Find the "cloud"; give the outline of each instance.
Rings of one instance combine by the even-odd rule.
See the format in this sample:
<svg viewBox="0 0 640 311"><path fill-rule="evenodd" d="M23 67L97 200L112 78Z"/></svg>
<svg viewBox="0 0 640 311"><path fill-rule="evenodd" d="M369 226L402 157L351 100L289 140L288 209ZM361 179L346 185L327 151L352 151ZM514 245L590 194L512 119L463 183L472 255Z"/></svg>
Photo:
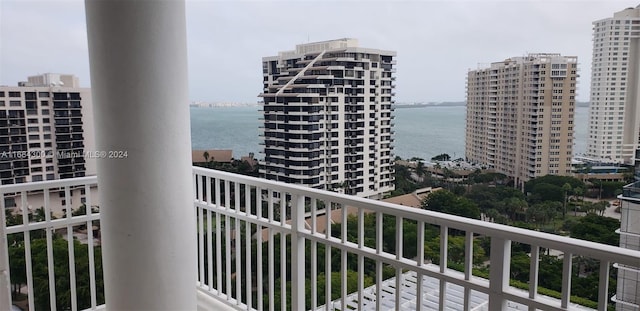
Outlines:
<svg viewBox="0 0 640 311"><path fill-rule="evenodd" d="M262 86L261 59L265 56L275 55L280 51L293 49L296 44L347 37L358 38L361 46L397 51L397 101L441 101L464 100L466 72L482 63L489 63L532 52L552 52L578 56L581 71L579 100L588 100L591 53L591 22L611 16L615 12L637 4L631 1L347 1L186 1L189 60L190 95L193 100L256 102ZM79 76L83 85L90 85L83 1L4 1L0 2L0 84L13 85L30 75L45 72L73 73Z"/></svg>

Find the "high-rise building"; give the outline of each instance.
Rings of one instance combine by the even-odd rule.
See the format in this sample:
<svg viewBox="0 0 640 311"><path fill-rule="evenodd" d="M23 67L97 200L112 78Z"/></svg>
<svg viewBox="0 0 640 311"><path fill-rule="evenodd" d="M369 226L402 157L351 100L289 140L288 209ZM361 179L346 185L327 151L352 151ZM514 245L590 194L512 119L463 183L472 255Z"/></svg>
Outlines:
<svg viewBox="0 0 640 311"><path fill-rule="evenodd" d="M640 7L624 9L611 17L593 22L593 58L592 63L588 142L587 156L605 161L632 164L635 150L639 147L640 125L640 108L638 104L640 88L640 40Z"/></svg>
<svg viewBox="0 0 640 311"><path fill-rule="evenodd" d="M513 178L518 186L535 177L549 174L566 175L571 174L571 166L574 126L574 111L577 70L577 57L557 54L530 54L524 57L516 57L468 72L467 83L466 156L468 161L486 166Z"/></svg>
<svg viewBox="0 0 640 311"><path fill-rule="evenodd" d="M92 109L90 89L79 87L78 78L72 75L48 74L29 77L27 82L19 82L17 86L0 86L0 184L8 184L96 175L95 157L99 154L92 155L89 151L95 151L92 125Z"/></svg>
<svg viewBox="0 0 640 311"><path fill-rule="evenodd" d="M619 197L621 202L620 209L621 216L620 221L621 226L618 232L620 235L620 247L636 250L640 250L640 148L635 152L635 182L624 187L622 195ZM616 296L612 299L616 304L616 311L626 311L637 310L640 305L640 266L627 266L619 265L617 272L617 281Z"/></svg>
<svg viewBox="0 0 640 311"><path fill-rule="evenodd" d="M356 39L341 39L297 45L294 51L279 52L277 56L263 57L263 92L260 96L264 99L264 161L259 172L266 178L323 189L333 190L363 197L377 198L394 189L393 125L392 106L394 94L395 52L359 47Z"/></svg>

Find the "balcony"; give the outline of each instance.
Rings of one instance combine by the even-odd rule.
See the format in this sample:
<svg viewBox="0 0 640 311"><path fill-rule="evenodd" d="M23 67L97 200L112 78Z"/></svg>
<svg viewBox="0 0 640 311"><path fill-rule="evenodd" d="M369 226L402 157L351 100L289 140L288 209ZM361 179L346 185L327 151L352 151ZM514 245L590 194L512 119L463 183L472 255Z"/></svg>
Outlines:
<svg viewBox="0 0 640 311"><path fill-rule="evenodd" d="M197 266L184 266L185 273L197 270L197 282L194 286L200 310L226 309L259 310L289 309L294 310L400 309L431 310L442 304L455 310L499 310L535 308L546 310L579 310L588 309L570 303L572 260L580 256L600 261L599 310L606 310L609 268L614 264L637 266L640 252L527 230L309 188L194 167L193 172L193 205L183 207L194 211L197 227L189 229L197 243ZM0 230L0 269L7 277L0 279L0 299L9 293L14 276L9 274L8 263L23 262L24 280L18 285L26 296L24 304L31 310L46 303L53 309L100 309L104 307L104 294L101 285L100 211L111 207L98 203L95 193L97 177L71 179L2 186L0 203L4 210L7 197L16 202L14 224L6 226L4 213ZM508 286L511 242L531 245L530 284L537 284L539 255L543 249L551 249L563 254L563 289L560 300L541 295L533 285L528 291ZM473 241L481 237L489 237L491 247L489 280L472 273ZM441 244L438 263L429 258L407 258L404 254L407 248L417 247L417 254L424 254L426 227L438 226ZM465 238L463 272L447 268L448 237L454 233ZM395 250L384 249L383 224L385 219L396 221ZM55 219L50 215L60 215L63 208L78 208L81 204L77 197L80 189L84 190L87 206L97 207ZM408 244L402 228L417 225L416 245ZM365 235L365 217L375 217L375 236ZM68 251L61 257L53 247L62 241L56 235L62 235ZM364 269L376 269L374 284L365 284ZM30 217L40 205L45 209L39 220ZM348 228L348 217L356 217L357 228ZM68 275L49 273L65 265ZM0 309L8 309L12 300L0 300ZM68 291L60 286L60 278L68 280ZM349 272L356 271L358 276L354 285ZM383 277L383 271L394 271L392 276ZM338 299L322 293L337 293ZM59 198L72 203L59 204ZM24 250L14 251L18 243ZM66 299L61 298L62 292L69 295ZM79 252L88 252L86 256L79 256ZM333 224L333 233L327 231ZM338 283L339 289L331 290Z"/></svg>

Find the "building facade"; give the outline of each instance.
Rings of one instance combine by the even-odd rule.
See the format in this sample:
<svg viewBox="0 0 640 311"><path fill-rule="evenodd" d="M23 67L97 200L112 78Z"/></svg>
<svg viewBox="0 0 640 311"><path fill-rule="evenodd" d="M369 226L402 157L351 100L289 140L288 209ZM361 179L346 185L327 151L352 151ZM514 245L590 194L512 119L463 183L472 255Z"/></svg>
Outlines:
<svg viewBox="0 0 640 311"><path fill-rule="evenodd" d="M636 250L640 250L640 148L635 152L635 182L624 187L623 194L619 197L621 200L620 210L621 216L620 220L621 226L619 231L620 235L620 247ZM640 309L640 266L635 267L618 265L617 289L616 295L613 299L616 304L616 311L628 311Z"/></svg>
<svg viewBox="0 0 640 311"><path fill-rule="evenodd" d="M0 86L0 184L10 184L96 175L95 158L100 154L90 154L95 151L92 124L93 116L90 89L79 87L78 78L73 75L47 74L29 77L26 82L19 82L17 86Z"/></svg>
<svg viewBox="0 0 640 311"><path fill-rule="evenodd" d="M467 160L473 163L481 164L513 178L518 186L535 177L549 174L570 175L573 142L575 98L577 71L577 57L557 54L530 54L524 57L516 57L468 72L467 83L466 154Z"/></svg>
<svg viewBox="0 0 640 311"><path fill-rule="evenodd" d="M639 74L640 50L640 7L626 9L616 13L610 18L600 20L593 22L593 54L591 80L591 86L587 156L609 162L633 164L634 154L639 145L640 127L640 109L638 105L640 86Z"/></svg>
<svg viewBox="0 0 640 311"><path fill-rule="evenodd" d="M356 39L335 40L297 45L295 50L280 52L277 56L263 57L263 92L260 96L264 99L264 161L259 172L264 178L346 193L363 197L378 198L394 189L393 134L393 112L395 52L359 47Z"/></svg>

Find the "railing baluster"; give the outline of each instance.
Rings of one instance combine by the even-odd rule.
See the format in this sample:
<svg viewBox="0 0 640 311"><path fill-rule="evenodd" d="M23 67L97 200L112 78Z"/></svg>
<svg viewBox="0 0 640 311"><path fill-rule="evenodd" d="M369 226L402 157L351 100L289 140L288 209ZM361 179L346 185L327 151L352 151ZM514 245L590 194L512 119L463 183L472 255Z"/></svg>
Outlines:
<svg viewBox="0 0 640 311"><path fill-rule="evenodd" d="M197 213L198 235L198 248L199 276L199 280L203 285L205 281L205 274L204 276L205 271L204 266L204 221L203 208L197 207Z"/></svg>
<svg viewBox="0 0 640 311"><path fill-rule="evenodd" d="M224 219L224 232L225 242L224 246L225 252L225 277L226 281L225 288L227 296L227 300L230 301L232 297L232 268L231 270L232 265L231 250L232 250L231 241L231 221L229 216L225 214ZM226 196L225 194L225 199L229 199L228 193ZM228 210L229 205L226 204Z"/></svg>
<svg viewBox="0 0 640 311"><path fill-rule="evenodd" d="M87 222L88 248L89 266L90 289L91 303L91 308L97 308L96 278L95 277L95 260L94 247L93 225L93 221L89 220ZM92 209L93 203L91 195L91 186L86 183L84 187L85 191L85 206L87 213L89 216L93 214L93 210ZM50 222L50 217L49 213L45 211L45 216ZM45 197L49 196L48 195L48 191L45 191Z"/></svg>
<svg viewBox="0 0 640 311"><path fill-rule="evenodd" d="M332 310L331 301L331 264L331 248L329 245L325 245L325 307L327 311ZM326 226L325 235L327 239L331 239L331 224L332 204L334 203L330 202L325 202L325 216Z"/></svg>
<svg viewBox="0 0 640 311"><path fill-rule="evenodd" d="M505 310L507 306L507 301L503 297L503 292L508 288L509 284L511 245L511 241L501 238L495 237L491 237L490 260L491 264L489 274L490 277L489 282L489 310Z"/></svg>
<svg viewBox="0 0 640 311"><path fill-rule="evenodd" d="M565 252L563 258L563 267L562 284L561 307L567 308L570 301L571 289L571 285L572 263L572 254Z"/></svg>
<svg viewBox="0 0 640 311"><path fill-rule="evenodd" d="M341 310L346 310L347 306L346 302L347 292L347 251L343 249L340 253L341 255L341 267L340 271L341 281ZM341 230L340 236L342 244L343 243L347 242L347 206L341 204L341 222L340 226Z"/></svg>
<svg viewBox="0 0 640 311"><path fill-rule="evenodd" d="M376 289L376 310L382 310L381 297L382 289L381 289L383 269L381 260L376 260L376 273L375 277ZM382 254L383 250L383 214L380 212L376 212L376 254Z"/></svg>
<svg viewBox="0 0 640 311"><path fill-rule="evenodd" d="M47 262L49 285L49 292L50 306L52 310L57 309L56 293L55 282L55 268L53 250L53 228L47 228L46 231L47 257ZM50 207L50 194L48 189L45 189L43 193L44 197L45 216L45 220L48 224L51 220Z"/></svg>
<svg viewBox="0 0 640 311"><path fill-rule="evenodd" d="M358 278L357 282L358 290L358 310L363 310L363 303L364 297L363 293L364 287L364 256L358 253L358 272L357 276ZM363 250L364 246L364 211L362 208L358 208L358 248Z"/></svg>
<svg viewBox="0 0 640 311"><path fill-rule="evenodd" d="M440 228L440 273L446 273L447 269L448 261L448 227L443 225ZM446 306L446 283L443 279L439 279L439 310L444 311Z"/></svg>
<svg viewBox="0 0 640 311"><path fill-rule="evenodd" d="M73 311L77 310L77 298L75 266L74 246L73 231L73 225L67 225L67 232L69 264L71 300L71 308ZM72 217L71 196L69 186L64 187L65 206L67 219L71 219Z"/></svg>
<svg viewBox="0 0 640 311"><path fill-rule="evenodd" d="M223 293L222 280L223 280L222 267L222 237L221 222L222 214L218 212L215 214L216 228L215 227L216 233L216 288L217 294L220 295ZM215 205L218 209L222 209L221 202L220 204L221 198L221 183L219 178L214 178L215 188Z"/></svg>
<svg viewBox="0 0 640 311"><path fill-rule="evenodd" d="M311 266L311 310L317 310L317 276L318 272L317 261L317 243L314 239L311 242L310 258ZM311 197L311 233L313 234L317 233L317 199Z"/></svg>
<svg viewBox="0 0 640 311"><path fill-rule="evenodd" d="M603 310L603 311L607 310L608 299L609 277L610 262L605 260L601 260L600 263L599 275L598 298L598 310Z"/></svg>
<svg viewBox="0 0 640 311"><path fill-rule="evenodd" d="M205 191L206 201L205 203L207 207L206 211L207 233L207 242L206 246L207 250L207 268L208 274L206 275L208 288L212 290L214 286L213 283L213 278L214 274L213 269L213 238L212 233L213 229L212 218L213 211L211 210L212 206L212 193L211 184L213 180L210 176L205 176ZM205 282L202 279L201 282Z"/></svg>
<svg viewBox="0 0 640 311"><path fill-rule="evenodd" d="M286 311L287 302L286 288L287 272L286 274L287 266L287 258L286 254L287 246L286 238L287 236L284 232L280 232L280 280L281 280L280 284L281 310ZM285 204L281 204L281 206L285 206Z"/></svg>
<svg viewBox="0 0 640 311"><path fill-rule="evenodd" d="M305 310L305 239L299 234L305 230L305 196L292 196L291 219L291 226L292 230L291 237L291 305L291 310Z"/></svg>
<svg viewBox="0 0 640 311"><path fill-rule="evenodd" d="M535 300L537 293L539 269L539 265L540 247L536 245L531 245L530 262L529 288L529 299ZM528 310L535 311L534 307L530 306Z"/></svg>
<svg viewBox="0 0 640 311"><path fill-rule="evenodd" d="M268 286L269 308L270 311L274 311L275 306L274 301L275 294L274 285L274 267L275 263L274 258L274 244L273 240L274 240L273 230L269 226L268 231L268 248L267 246L268 254Z"/></svg>
<svg viewBox="0 0 640 311"><path fill-rule="evenodd" d="M213 263L214 260L213 255L213 229L212 216L213 212L208 208L206 212L207 218L207 245L206 243L207 251L207 264L208 270L207 268L208 273L207 277L208 287L210 290L214 288L213 278L214 274Z"/></svg>
<svg viewBox="0 0 640 311"><path fill-rule="evenodd" d="M396 243L396 260L401 260L403 256L403 220L401 216L396 216L396 237L395 235ZM396 266L395 285L395 304L396 310L401 310L402 289L402 269Z"/></svg>
<svg viewBox="0 0 640 311"><path fill-rule="evenodd" d="M251 230L252 224L249 222L245 222L245 274L246 274L245 278L246 302L247 308L252 308L252 267L251 269L252 260L251 256L252 250L252 243ZM245 186L245 207L247 215L251 215L251 186L247 183Z"/></svg>
<svg viewBox="0 0 640 311"><path fill-rule="evenodd" d="M270 189L268 191L268 220L269 222L273 222L274 218L274 201L273 203L274 191Z"/></svg>
<svg viewBox="0 0 640 311"><path fill-rule="evenodd" d="M234 230L235 234L235 260L236 264L235 271L236 277L235 275L236 283L236 294L237 304L240 305L242 296L242 283L241 285L242 277L242 267L241 269L242 261L242 252L241 248L242 244L241 235L241 224L239 219L235 217L235 226Z"/></svg>
<svg viewBox="0 0 640 311"><path fill-rule="evenodd" d="M347 300L346 302L347 294L347 251L343 249L343 250L340 251L341 257L341 266L340 270L341 282L341 310L347 310Z"/></svg>
<svg viewBox="0 0 640 311"><path fill-rule="evenodd" d="M331 260L331 247L327 244L325 244L325 309L328 311L334 309L331 305L331 281L332 277ZM326 226L325 235L326 239L331 239L331 207L333 203L325 201L325 216Z"/></svg>
<svg viewBox="0 0 640 311"><path fill-rule="evenodd" d="M7 234L5 230L6 228L6 216L4 212L0 212L0 310L10 310L12 302L11 295L10 267L9 263ZM5 193L0 192L0 210L5 212Z"/></svg>
<svg viewBox="0 0 640 311"><path fill-rule="evenodd" d="M424 264L424 255L425 249L424 245L425 243L425 223L422 221L418 221L417 224L417 266L421 268ZM419 311L423 310L422 302L424 298L422 289L423 285L423 274L418 272L416 275L417 280L416 285L416 310Z"/></svg>
<svg viewBox="0 0 640 311"><path fill-rule="evenodd" d="M474 237L473 232L467 230L465 234L465 261L464 266L465 280L471 280L472 275L473 271L473 245ZM471 290L468 286L464 286L464 310L471 310Z"/></svg>
<svg viewBox="0 0 640 311"><path fill-rule="evenodd" d="M34 305L34 299L33 276L32 262L31 255L31 244L30 231L26 229L23 235L25 247L25 260L26 266L27 280L28 298L29 310L35 310ZM28 218L29 212L27 208L26 191L22 191L20 194L21 198L22 210L23 216L22 214L23 225L27 225L30 223Z"/></svg>
<svg viewBox="0 0 640 311"><path fill-rule="evenodd" d="M256 244L257 253L256 251L257 279L257 310L262 311L263 309L263 292L264 294L263 285L263 267L262 250L263 242L262 235L265 228L257 223L256 228L257 239ZM262 188L256 186L256 212L258 220L262 222Z"/></svg>
<svg viewBox="0 0 640 311"><path fill-rule="evenodd" d="M235 235L234 239L235 245L235 258L236 266L235 264L236 296L236 304L239 305L241 304L242 292L242 288L241 283L242 279L241 258L241 247L242 243L241 238L241 224L239 219L236 215L240 213L240 185L238 182L234 182L234 190L235 198L234 202L235 207L234 210L236 214L234 218L234 231Z"/></svg>

